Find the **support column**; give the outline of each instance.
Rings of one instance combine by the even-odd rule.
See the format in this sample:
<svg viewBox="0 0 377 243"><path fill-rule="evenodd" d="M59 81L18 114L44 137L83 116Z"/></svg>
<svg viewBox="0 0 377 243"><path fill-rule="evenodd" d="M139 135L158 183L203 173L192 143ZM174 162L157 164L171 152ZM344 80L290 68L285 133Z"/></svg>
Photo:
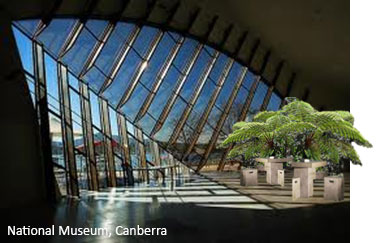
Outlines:
<svg viewBox="0 0 377 243"><path fill-rule="evenodd" d="M107 173L109 183L109 187L116 187L116 180L115 165L113 152L112 143L112 139L109 120L108 104L106 100L100 99L101 103L100 105L101 109L101 119L102 131L104 135L104 141L105 155L108 171L108 175Z"/></svg>
<svg viewBox="0 0 377 243"><path fill-rule="evenodd" d="M138 141L138 147L140 162L140 167L144 169L144 168L148 168L148 166L147 164L145 150L143 142L143 135L140 129L135 127L135 134ZM149 184L149 174L147 170L142 170L142 172L141 172L143 180L146 180Z"/></svg>
<svg viewBox="0 0 377 243"><path fill-rule="evenodd" d="M92 127L91 107L90 106L89 94L88 85L80 81L80 89L82 113L82 122L83 126L84 136L83 136L86 148L86 152L87 162L89 166L89 189L97 191L99 190L98 178L96 166L96 158L94 144L94 137Z"/></svg>
<svg viewBox="0 0 377 243"><path fill-rule="evenodd" d="M61 100L60 105L60 109L62 113L62 135L63 139L65 156L66 168L68 168L68 181L69 187L68 194L72 196L79 196L79 191L77 174L74 147L74 141L72 120L71 113L70 100L68 84L68 71L66 67L62 64L58 62L58 77L60 97Z"/></svg>
<svg viewBox="0 0 377 243"><path fill-rule="evenodd" d="M121 138L121 142L122 152L123 163L127 177L127 181L128 185L133 185L134 183L134 179L132 169L130 152L129 148L128 133L127 135L126 121L124 117L118 113L117 114L117 118L118 122L119 132Z"/></svg>

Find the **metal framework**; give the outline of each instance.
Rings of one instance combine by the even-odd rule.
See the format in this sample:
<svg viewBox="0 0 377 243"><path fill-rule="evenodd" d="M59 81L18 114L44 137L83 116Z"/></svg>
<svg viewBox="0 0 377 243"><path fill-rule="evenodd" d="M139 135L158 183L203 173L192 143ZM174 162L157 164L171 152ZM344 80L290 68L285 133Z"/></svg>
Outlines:
<svg viewBox="0 0 377 243"><path fill-rule="evenodd" d="M89 189L92 190L98 191L99 187L97 171L96 164L96 159L94 143L94 138L92 126L92 119L90 103L89 96L89 92L88 85L80 81L80 90L82 113L82 123L83 127L84 135L83 137L86 149L87 164L89 165Z"/></svg>
<svg viewBox="0 0 377 243"><path fill-rule="evenodd" d="M44 55L42 46L34 42L33 43L34 70L36 80L36 105L37 115L40 126L41 140L41 144L44 149L43 150L44 167L46 180L47 193L48 199L55 202L56 196L56 190L53 169L52 151L51 147L50 130L48 107L47 93L44 60Z"/></svg>
<svg viewBox="0 0 377 243"><path fill-rule="evenodd" d="M68 168L68 174L69 194L73 196L79 196L79 191L77 174L76 165L76 161L74 149L74 144L73 127L71 113L70 98L69 94L68 81L68 74L67 67L60 63L58 63L58 73L59 89L60 93L61 103L60 109L62 113L62 131L63 139L66 164Z"/></svg>
<svg viewBox="0 0 377 243"><path fill-rule="evenodd" d="M100 114L101 118L102 131L104 135L104 141L105 155L108 171L109 186L112 187L116 187L116 181L115 164L113 151L113 147L109 118L108 104L106 100L102 99L101 98L100 104L101 110Z"/></svg>
<svg viewBox="0 0 377 243"><path fill-rule="evenodd" d="M123 167L126 174L127 184L129 185L133 185L134 183L133 172L132 174L131 158L129 146L129 142L128 137L126 125L126 120L124 116L118 113L117 112L117 117L119 133L120 137L121 147L121 153L123 161Z"/></svg>
<svg viewBox="0 0 377 243"><path fill-rule="evenodd" d="M238 78L237 82L234 88L233 89L228 101L222 113L213 133L206 150L203 157L199 164L197 171L198 171L207 163L210 153L214 147L220 134L220 132L232 106L233 102L236 97L244 79L246 75L247 71L247 67L243 67L243 69L241 73Z"/></svg>
<svg viewBox="0 0 377 243"><path fill-rule="evenodd" d="M202 44L198 44L195 49L193 53L189 62L188 62L184 68L183 72L179 77L177 81L172 94L169 98L165 107L164 108L151 132L152 136L156 134L162 127L166 119L174 104L177 99L180 92L184 84L187 79L188 75L196 61L204 45Z"/></svg>

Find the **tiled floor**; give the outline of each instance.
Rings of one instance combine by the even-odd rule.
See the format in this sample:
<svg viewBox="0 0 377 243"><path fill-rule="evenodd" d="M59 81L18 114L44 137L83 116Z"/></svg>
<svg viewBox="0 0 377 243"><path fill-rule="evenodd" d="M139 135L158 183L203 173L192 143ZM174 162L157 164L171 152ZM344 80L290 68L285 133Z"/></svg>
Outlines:
<svg viewBox="0 0 377 243"><path fill-rule="evenodd" d="M349 203L344 203L292 209L276 210L268 203L261 202L253 196L248 195L218 184L211 179L195 175L184 185L177 187L175 191L171 191L166 188L155 187L115 188L100 192L88 192L79 199L67 199L54 206L8 210L0 210L1 227L3 236L7 225L15 225L19 226L28 225L36 227L63 226L69 225L73 227L105 227L111 230L120 225L126 227L162 227L167 228L168 236L120 236L114 235L109 238L102 236L50 236L27 238L9 238L0 242L29 242L33 239L37 242L188 242L192 243L207 242L314 242L349 242Z"/></svg>

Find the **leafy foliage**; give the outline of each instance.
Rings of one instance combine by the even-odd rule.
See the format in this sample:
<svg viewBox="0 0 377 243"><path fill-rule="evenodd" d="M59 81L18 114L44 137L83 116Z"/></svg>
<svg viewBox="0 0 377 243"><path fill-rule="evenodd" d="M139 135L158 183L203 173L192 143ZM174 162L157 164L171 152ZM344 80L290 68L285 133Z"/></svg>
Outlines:
<svg viewBox="0 0 377 243"><path fill-rule="evenodd" d="M234 157L242 155L247 159L258 157L263 157L274 156L280 158L289 156L293 156L295 161L303 161L304 159L319 160L324 160L334 163L338 163L342 159L349 159L355 164L361 164L359 157L352 144L353 142L361 146L373 147L360 133L357 129L353 127L354 118L348 111L324 111L320 112L314 109L310 104L294 98L286 98L288 103L278 111L264 111L257 114L254 118L252 122L239 122L233 125L233 131L223 143L223 147L234 143L234 146L227 157Z"/></svg>

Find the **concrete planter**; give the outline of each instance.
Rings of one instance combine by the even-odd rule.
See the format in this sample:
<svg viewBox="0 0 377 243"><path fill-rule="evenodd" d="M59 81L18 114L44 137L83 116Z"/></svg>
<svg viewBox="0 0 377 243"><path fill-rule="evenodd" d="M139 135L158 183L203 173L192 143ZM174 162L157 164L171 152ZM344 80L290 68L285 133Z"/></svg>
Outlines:
<svg viewBox="0 0 377 243"><path fill-rule="evenodd" d="M258 185L258 170L256 169L243 169L242 171L241 169L241 173L240 184L242 186L251 186Z"/></svg>
<svg viewBox="0 0 377 243"><path fill-rule="evenodd" d="M344 180L343 176L329 176L324 178L324 199L327 200L340 201L344 200Z"/></svg>

